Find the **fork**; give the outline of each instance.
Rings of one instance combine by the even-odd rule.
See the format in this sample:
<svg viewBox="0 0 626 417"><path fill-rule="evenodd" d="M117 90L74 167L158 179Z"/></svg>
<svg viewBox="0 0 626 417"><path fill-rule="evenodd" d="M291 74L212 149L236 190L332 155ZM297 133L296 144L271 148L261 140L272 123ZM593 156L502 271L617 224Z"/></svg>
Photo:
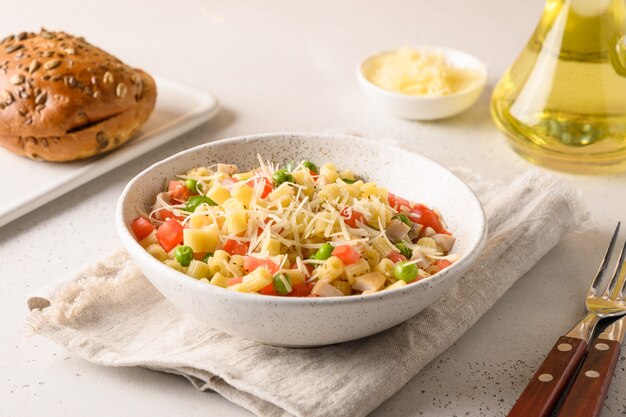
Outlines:
<svg viewBox="0 0 626 417"><path fill-rule="evenodd" d="M607 326L601 334L590 344L589 351L569 391L566 395L557 417L598 417L607 393L626 333L626 316L622 316ZM626 295L626 274L619 273L620 283L609 290L612 296L623 302Z"/></svg>
<svg viewBox="0 0 626 417"><path fill-rule="evenodd" d="M603 318L621 316L626 314L626 302L617 296L624 291L623 284L620 292L615 290L626 254L626 241L623 246L609 284L600 296L598 294L604 283L608 266L618 237L621 223L619 221L597 272L586 295L585 305L588 313L576 326L565 335L560 337L534 375L509 413L507 417L546 417L551 413L585 355L589 343L598 322Z"/></svg>

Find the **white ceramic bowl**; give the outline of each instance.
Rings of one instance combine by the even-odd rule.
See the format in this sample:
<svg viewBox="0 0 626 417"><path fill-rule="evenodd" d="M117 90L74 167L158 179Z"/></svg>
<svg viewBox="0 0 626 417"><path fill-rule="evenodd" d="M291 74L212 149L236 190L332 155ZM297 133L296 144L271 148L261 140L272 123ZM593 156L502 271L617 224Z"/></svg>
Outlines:
<svg viewBox="0 0 626 417"><path fill-rule="evenodd" d="M423 52L433 52L443 54L450 63L456 67L474 70L479 74L476 82L466 89L451 95L434 97L426 96L412 96L386 90L374 84L368 79L367 75L375 58L393 51L386 51L370 56L358 64L356 72L358 81L364 93L373 104L389 114L397 117L415 120L432 120L450 117L466 110L475 103L485 88L487 77L486 67L476 58L464 52L447 48L425 46L414 49Z"/></svg>
<svg viewBox="0 0 626 417"><path fill-rule="evenodd" d="M175 305L213 326L231 334L267 344L287 346L318 346L353 340L385 330L411 317L436 300L455 283L474 261L483 245L486 233L485 215L478 199L462 180L440 165L422 156L397 147L359 137L319 134L278 133L239 137L206 144L181 152L150 167L139 174L126 186L118 202L116 224L121 241L139 267L154 286ZM283 163L305 159L311 160L318 164L331 161L341 168L350 168L359 176L386 186L390 191L409 199L427 204L440 210L450 230L458 238L453 251L462 255L460 260L438 274L399 289L383 291L372 295L324 298L300 298L267 296L234 292L198 281L166 266L152 257L135 241L127 226L138 214L138 208L149 210L156 194L161 191L166 181L197 166L207 166L218 162L233 163L244 169L257 166L257 152L267 160Z"/></svg>

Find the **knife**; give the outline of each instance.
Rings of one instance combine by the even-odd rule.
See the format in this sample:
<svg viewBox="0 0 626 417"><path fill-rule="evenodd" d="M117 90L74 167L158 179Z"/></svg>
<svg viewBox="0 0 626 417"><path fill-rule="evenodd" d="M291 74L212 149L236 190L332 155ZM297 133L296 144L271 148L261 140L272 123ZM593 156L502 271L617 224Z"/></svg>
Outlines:
<svg viewBox="0 0 626 417"><path fill-rule="evenodd" d="M626 315L611 324L596 338L591 342L587 356L582 364L575 380L564 400L557 417L595 417L599 416L607 393L626 333Z"/></svg>

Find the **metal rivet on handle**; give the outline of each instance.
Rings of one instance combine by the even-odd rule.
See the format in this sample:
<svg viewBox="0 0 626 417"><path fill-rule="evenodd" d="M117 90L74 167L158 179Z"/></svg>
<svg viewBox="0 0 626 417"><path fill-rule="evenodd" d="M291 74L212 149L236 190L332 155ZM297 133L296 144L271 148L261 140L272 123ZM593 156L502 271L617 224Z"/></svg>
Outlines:
<svg viewBox="0 0 626 417"><path fill-rule="evenodd" d="M585 372L585 376L587 376L589 378L596 378L600 376L600 375L597 371L591 370Z"/></svg>
<svg viewBox="0 0 626 417"><path fill-rule="evenodd" d="M609 350L609 346L607 344L603 343L597 343L595 346L595 347L597 350L604 351Z"/></svg>
<svg viewBox="0 0 626 417"><path fill-rule="evenodd" d="M538 380L542 382L549 382L553 380L553 376L550 374L545 373L540 375L539 374Z"/></svg>
<svg viewBox="0 0 626 417"><path fill-rule="evenodd" d="M562 343L558 345L557 348L559 351L566 352L572 350L572 345L568 343Z"/></svg>

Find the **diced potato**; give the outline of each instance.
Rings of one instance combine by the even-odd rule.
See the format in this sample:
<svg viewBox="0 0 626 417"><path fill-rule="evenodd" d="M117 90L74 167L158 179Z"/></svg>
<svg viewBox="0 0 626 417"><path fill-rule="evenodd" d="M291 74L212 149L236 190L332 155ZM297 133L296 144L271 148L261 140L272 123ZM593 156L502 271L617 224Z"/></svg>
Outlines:
<svg viewBox="0 0 626 417"><path fill-rule="evenodd" d="M262 249L268 252L269 256L276 256L281 254L281 242L276 239L270 238L265 241L263 245Z"/></svg>
<svg viewBox="0 0 626 417"><path fill-rule="evenodd" d="M386 287L384 290L386 290L398 288L406 286L407 284L405 281L401 280L397 280L396 282Z"/></svg>
<svg viewBox="0 0 626 417"><path fill-rule="evenodd" d="M309 169L303 169L292 173L293 176L296 184L297 184L309 187L314 187L315 185L313 178L308 170Z"/></svg>
<svg viewBox="0 0 626 417"><path fill-rule="evenodd" d="M330 183L330 184L326 186L320 190L319 191L317 195L317 198L321 200L326 200L330 201L334 200L337 196L341 195L338 185L335 183Z"/></svg>
<svg viewBox="0 0 626 417"><path fill-rule="evenodd" d="M273 202L278 201L284 207L288 206L294 193L294 188L287 183L283 183L277 188L272 191L268 195L269 200Z"/></svg>
<svg viewBox="0 0 626 417"><path fill-rule="evenodd" d="M251 187L242 182L236 184L232 187L231 192L232 197L236 199L241 202L244 206L249 208L250 206L254 191L253 187Z"/></svg>
<svg viewBox="0 0 626 417"><path fill-rule="evenodd" d="M226 226L228 234L237 235L247 230L247 214L242 202L234 198L230 198L223 203L226 216Z"/></svg>
<svg viewBox="0 0 626 417"><path fill-rule="evenodd" d="M429 237L425 237L420 239L419 239L417 243L418 245L423 246L428 248L437 249L437 246L436 241Z"/></svg>
<svg viewBox="0 0 626 417"><path fill-rule="evenodd" d="M353 184L349 184L344 186L344 188L352 198L355 198L360 197L361 193L361 189L360 189L363 183L363 182L359 180Z"/></svg>
<svg viewBox="0 0 626 417"><path fill-rule="evenodd" d="M212 220L210 216L201 214L199 212L197 213L193 213L189 218L189 226L192 228L201 228L208 225L212 224Z"/></svg>
<svg viewBox="0 0 626 417"><path fill-rule="evenodd" d="M197 229L187 228L183 230L183 239L184 245L191 247L194 253L211 252L215 251L220 241L219 240L217 226L213 224Z"/></svg>
<svg viewBox="0 0 626 417"><path fill-rule="evenodd" d="M285 271L285 274L289 276L290 280L291 280L292 286L304 283L305 279L305 276L303 272L299 270L291 270Z"/></svg>
<svg viewBox="0 0 626 417"><path fill-rule="evenodd" d="M247 171L249 172L238 173L233 175L232 177L235 178L240 181L248 180L249 179L255 175L255 173L251 171Z"/></svg>
<svg viewBox="0 0 626 417"><path fill-rule="evenodd" d="M223 187L218 185L214 185L207 193L207 197L208 197L215 202L221 206L225 201L231 197L229 190Z"/></svg>
<svg viewBox="0 0 626 417"><path fill-rule="evenodd" d="M376 183L371 182L367 182L362 185L361 189L361 193L362 197L366 197L374 196L378 198L383 201L387 201L388 197L388 192L386 188L377 187Z"/></svg>
<svg viewBox="0 0 626 417"><path fill-rule="evenodd" d="M338 296L342 296L344 295L341 290L333 286L327 281L321 280L316 283L312 289L311 293L322 297Z"/></svg>
<svg viewBox="0 0 626 417"><path fill-rule="evenodd" d="M378 272L372 272L356 277L353 285L352 286L353 289L359 291L378 291L383 288L386 279L384 275Z"/></svg>
<svg viewBox="0 0 626 417"><path fill-rule="evenodd" d="M344 295L351 295L352 293L352 288L349 282L336 280L330 283L330 284L341 291Z"/></svg>
<svg viewBox="0 0 626 417"><path fill-rule="evenodd" d="M192 260L188 267L187 271L187 275L198 279L203 278L207 276L209 272L209 268L207 264L201 261L196 260Z"/></svg>

